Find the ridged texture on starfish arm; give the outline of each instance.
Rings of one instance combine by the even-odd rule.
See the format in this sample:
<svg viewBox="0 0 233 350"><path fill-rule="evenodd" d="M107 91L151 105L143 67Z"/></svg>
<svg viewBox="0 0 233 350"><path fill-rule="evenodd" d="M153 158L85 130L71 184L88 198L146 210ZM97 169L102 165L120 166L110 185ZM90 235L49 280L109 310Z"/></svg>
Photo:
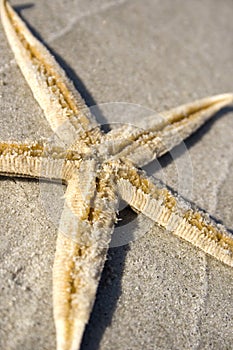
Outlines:
<svg viewBox="0 0 233 350"><path fill-rule="evenodd" d="M66 183L70 178L74 171L74 168L79 168L79 161L73 157L71 153L57 147L50 148L42 143L36 142L27 143L11 142L0 142L0 175L25 177L42 178L56 180L61 180Z"/></svg>
<svg viewBox="0 0 233 350"><path fill-rule="evenodd" d="M191 205L178 195L173 193L160 183L154 184L143 174L139 174L136 168L131 167L126 164L122 164L117 170L118 182L118 189L123 199L134 208L142 213L164 228L181 238L191 243L210 255L216 258L229 266L233 267L233 237L232 233L228 232L224 226L216 223L207 214Z"/></svg>
<svg viewBox="0 0 233 350"><path fill-rule="evenodd" d="M85 326L88 321L95 298L96 291L105 260L107 251L114 225L115 219L116 203L115 186L112 182L111 178L111 174L101 174L96 183L95 165L93 161L86 161L74 178L69 181L65 197L66 199L64 211L62 215L57 241L56 252L53 273L53 284L54 318L56 327L57 339L57 350L77 350L80 345Z"/></svg>
<svg viewBox="0 0 233 350"><path fill-rule="evenodd" d="M67 77L65 73L42 43L41 43L33 36L24 23L13 9L8 2L1 0L1 13L2 21L8 40L13 51L17 62L36 99L43 110L52 128L61 138L65 142L69 144L72 140L74 141L78 134L85 132L95 127L96 123L89 113L89 111L78 92L74 87L72 83Z"/></svg>
<svg viewBox="0 0 233 350"><path fill-rule="evenodd" d="M117 129L115 129L105 136L106 141L111 145L112 140L112 145L111 152L116 154L116 158L126 158L132 162L135 166L142 166L167 152L177 145L183 140L192 134L218 111L233 102L233 93L224 94L208 97L178 107L165 112L158 113L157 115L151 116L144 121L136 127L132 125L127 126Z"/></svg>

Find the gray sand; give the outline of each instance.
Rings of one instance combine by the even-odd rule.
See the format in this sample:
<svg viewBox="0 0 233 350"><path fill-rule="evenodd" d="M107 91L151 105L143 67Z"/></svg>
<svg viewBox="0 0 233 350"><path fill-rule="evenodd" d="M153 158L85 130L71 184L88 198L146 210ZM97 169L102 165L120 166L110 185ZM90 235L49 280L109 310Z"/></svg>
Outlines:
<svg viewBox="0 0 233 350"><path fill-rule="evenodd" d="M50 47L71 68L69 72L89 104L123 101L136 104L158 111L209 95L232 91L233 60L233 4L231 0L187 1L183 0L167 1L148 0L144 1L105 0L55 1L32 1L35 6L23 9L22 14ZM232 305L233 287L233 270L210 257L188 244L152 225L150 230L139 239L122 247L110 249L107 263L103 274L93 312L85 333L82 350L165 349L232 349L233 339L233 309ZM59 185L41 184L35 181L8 179L2 177L0 185L1 214L0 269L1 288L0 301L0 348L6 350L55 349L55 333L52 315L51 277L57 227L45 207L41 193L53 191L62 195L63 191ZM225 223L232 230L233 144L232 140L233 112L229 109L216 117L183 145L160 161L161 168L155 175L164 179L172 187ZM22 140L53 136L42 113L15 63L2 29L0 35L0 50L1 54L0 75L1 123L0 138ZM146 168L151 175L157 168L154 163ZM15 5L28 4L25 0L11 1ZM52 201L48 206L56 209L56 201Z"/></svg>

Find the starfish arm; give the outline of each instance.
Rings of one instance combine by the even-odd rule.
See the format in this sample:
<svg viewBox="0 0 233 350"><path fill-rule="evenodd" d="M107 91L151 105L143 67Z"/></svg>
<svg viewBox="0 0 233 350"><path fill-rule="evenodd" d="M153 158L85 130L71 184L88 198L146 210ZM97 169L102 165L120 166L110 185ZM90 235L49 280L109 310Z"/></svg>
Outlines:
<svg viewBox="0 0 233 350"><path fill-rule="evenodd" d="M63 149L59 149L58 147L48 148L45 144L37 142L26 143L12 142L0 142L0 174L5 176L22 177L43 178L47 179L68 181L71 176L74 167L78 168L79 160L71 160L65 159L66 153Z"/></svg>
<svg viewBox="0 0 233 350"><path fill-rule="evenodd" d="M43 110L48 121L51 127L63 141L69 144L76 139L77 135L87 132L96 127L96 124L83 100L63 70L58 64L55 59L45 47L44 45L35 38L21 19L7 1L0 0L0 5L2 21L7 37L17 62L37 101Z"/></svg>
<svg viewBox="0 0 233 350"><path fill-rule="evenodd" d="M115 221L116 199L114 188L110 186L107 179L103 177L96 183L96 176L93 165L95 163L91 161L82 165L78 174L69 181L65 197L66 200L59 228L53 272L53 294L54 316L57 338L57 350L78 350L80 346L84 330L89 318L95 298L97 287L106 257L108 247Z"/></svg>
<svg viewBox="0 0 233 350"><path fill-rule="evenodd" d="M153 116L149 117L146 121L143 121L144 125L148 126L144 129L143 127L139 128L129 125L130 126L114 130L105 136L105 138L111 148L109 153L116 154L114 158L127 158L134 164L137 166L142 166L165 153L171 149L193 133L209 119L217 113L221 109L232 103L233 103L233 93L228 93L205 98L188 104L183 105L165 112L159 113L157 117Z"/></svg>
<svg viewBox="0 0 233 350"><path fill-rule="evenodd" d="M127 202L134 208L142 213L170 232L191 243L213 257L230 266L233 267L233 234L221 225L217 223L204 212L193 206L179 196L173 193L160 183L154 184L143 174L141 174L133 167L127 165L123 165L117 169L118 178L117 182L119 191L123 199Z"/></svg>

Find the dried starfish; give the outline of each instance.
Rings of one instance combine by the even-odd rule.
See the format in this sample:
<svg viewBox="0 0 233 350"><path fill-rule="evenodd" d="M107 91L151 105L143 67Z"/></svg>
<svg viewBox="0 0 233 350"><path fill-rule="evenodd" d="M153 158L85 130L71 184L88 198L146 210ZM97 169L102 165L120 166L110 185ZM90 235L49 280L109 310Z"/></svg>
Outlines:
<svg viewBox="0 0 233 350"><path fill-rule="evenodd" d="M100 276L103 268L116 217L117 206L119 195L131 206L174 234L188 241L229 266L233 267L233 235L222 226L216 223L206 214L195 208L173 193L160 183L152 183L142 171L137 170L136 166L141 166L168 151L183 139L189 136L220 109L233 102L233 94L229 93L203 99L171 110L161 114L163 118L159 123L150 119L146 129L137 129L132 126L115 129L106 134L101 131L79 94L49 52L31 33L8 2L1 0L1 15L4 28L17 62L35 97L42 109L52 129L66 145L72 140L72 146L63 147L52 146L44 142L22 143L0 141L0 173L5 176L13 176L55 179L60 179L67 184L64 207L59 228L53 274L53 293L54 317L57 335L57 350L75 350L79 349L83 333L92 309Z"/></svg>

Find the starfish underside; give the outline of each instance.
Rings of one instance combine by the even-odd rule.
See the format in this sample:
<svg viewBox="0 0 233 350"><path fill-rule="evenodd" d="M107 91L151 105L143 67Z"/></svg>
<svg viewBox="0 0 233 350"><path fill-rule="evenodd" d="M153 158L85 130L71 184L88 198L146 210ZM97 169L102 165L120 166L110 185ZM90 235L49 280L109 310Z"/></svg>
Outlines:
<svg viewBox="0 0 233 350"><path fill-rule="evenodd" d="M145 173L137 169L165 153L194 132L220 109L233 102L233 94L229 93L210 97L161 113L159 122L150 118L145 122L146 128L122 127L112 130L106 134L102 132L81 97L51 54L31 33L8 2L1 0L1 13L3 26L17 62L35 97L42 109L52 129L61 140L61 145L54 145L44 142L21 143L4 141L0 141L0 174L6 176L17 176L61 180L67 185L64 207L59 227L53 273L53 294L54 318L57 335L57 350L75 350L79 349L83 333L92 309L100 276L106 259L106 255L116 219L117 207L119 196L135 210L142 213L167 230L191 243L222 262L233 267L233 236L223 226L216 223L205 213L194 207L160 183L147 178Z"/></svg>

